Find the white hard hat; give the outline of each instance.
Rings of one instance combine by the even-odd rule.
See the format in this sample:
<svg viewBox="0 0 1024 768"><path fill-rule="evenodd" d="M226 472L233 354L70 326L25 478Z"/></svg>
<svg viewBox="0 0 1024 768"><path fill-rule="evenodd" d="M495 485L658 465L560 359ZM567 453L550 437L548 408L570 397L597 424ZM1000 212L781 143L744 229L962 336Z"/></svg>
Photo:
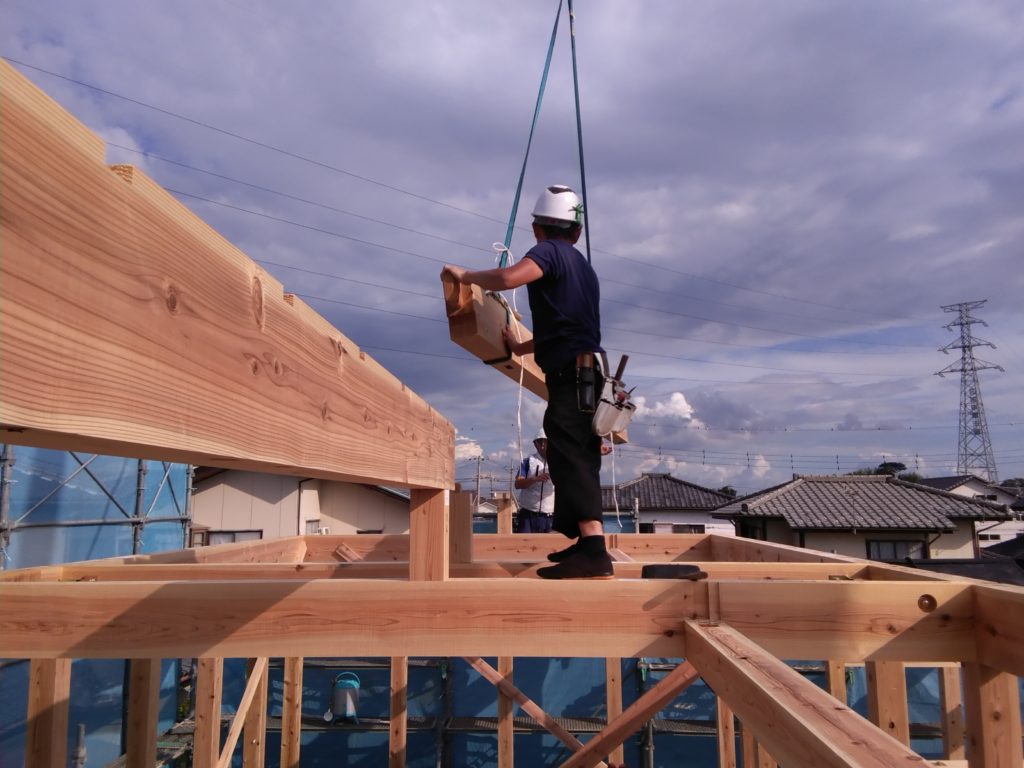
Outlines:
<svg viewBox="0 0 1024 768"><path fill-rule="evenodd" d="M573 225L582 223L583 211L582 203L578 195L568 186L560 185L553 185L547 187L539 197L532 213L537 223L558 226L567 228Z"/></svg>
<svg viewBox="0 0 1024 768"><path fill-rule="evenodd" d="M540 440L545 440L547 439L544 429L540 428L533 439L533 442L536 442Z"/></svg>

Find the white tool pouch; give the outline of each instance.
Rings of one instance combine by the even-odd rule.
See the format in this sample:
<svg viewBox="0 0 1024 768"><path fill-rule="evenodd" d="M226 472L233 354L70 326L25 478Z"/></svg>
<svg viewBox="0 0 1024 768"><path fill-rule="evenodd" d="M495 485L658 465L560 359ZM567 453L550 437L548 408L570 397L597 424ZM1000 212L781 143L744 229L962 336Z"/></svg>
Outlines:
<svg viewBox="0 0 1024 768"><path fill-rule="evenodd" d="M602 436L624 431L630 422L637 408L630 400L630 394L618 380L611 378L605 378L600 399L597 404L593 419L593 429L596 434Z"/></svg>

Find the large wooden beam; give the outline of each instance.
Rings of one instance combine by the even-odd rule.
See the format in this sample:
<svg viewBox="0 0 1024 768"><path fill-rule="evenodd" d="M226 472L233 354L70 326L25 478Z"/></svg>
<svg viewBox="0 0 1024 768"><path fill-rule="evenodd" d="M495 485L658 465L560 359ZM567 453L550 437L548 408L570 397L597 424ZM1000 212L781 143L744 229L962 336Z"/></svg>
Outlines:
<svg viewBox="0 0 1024 768"><path fill-rule="evenodd" d="M490 579L436 581L345 580L216 582L0 583L0 658L58 657L193 656L247 657L264 656L464 656L468 655L567 656L666 656L677 650L682 618L705 613L705 588L700 583L654 580L588 582Z"/></svg>
<svg viewBox="0 0 1024 768"><path fill-rule="evenodd" d="M450 487L453 482L454 428L425 402L300 301L285 294L282 285L135 168L109 169L81 139L84 130L8 63L0 61L0 132L4 143L0 205L0 316L5 340L0 349L0 441L340 480L388 483L408 487Z"/></svg>
<svg viewBox="0 0 1024 768"><path fill-rule="evenodd" d="M797 582L723 581L719 583L720 618L778 657L804 659L886 660L951 661L975 658L974 620L971 585L952 582Z"/></svg>
<svg viewBox="0 0 1024 768"><path fill-rule="evenodd" d="M447 274L441 277L451 340L517 383L522 379L524 388L546 401L547 393L544 374L537 365L532 355L521 356L510 353L503 337L503 329L511 324L521 341L532 339L532 333L507 311L506 307L496 296L484 291L477 285L470 286L458 284Z"/></svg>
<svg viewBox="0 0 1024 768"><path fill-rule="evenodd" d="M907 747L873 726L866 720L731 627L686 621L687 657L698 669L702 678L730 705L745 727L750 727L759 742L783 765L855 768L890 768L895 765L919 764L922 760Z"/></svg>
<svg viewBox="0 0 1024 768"><path fill-rule="evenodd" d="M411 568L406 561L381 562L357 560L343 563L257 563L139 564L135 565L78 563L59 566L47 567L33 578L20 578L20 571L5 572L10 578L0 578L0 582L51 581L171 581L260 579L305 581L313 579L406 579ZM700 564L711 579L772 581L825 579L837 570L829 564L780 564L771 568L751 563ZM537 568L549 562L490 561L475 563L450 562L449 575L454 578L535 578ZM615 573L620 578L637 579L641 577L645 563L640 562L615 562ZM847 569L843 565L839 575Z"/></svg>
<svg viewBox="0 0 1024 768"><path fill-rule="evenodd" d="M936 582L926 585L935 610L921 610L921 585L911 582L846 582L681 581L648 579L618 579L601 582L555 582L536 579L456 579L434 582L347 579L256 581L0 583L0 658L56 657L197 656L253 657L265 655L528 656L669 656L676 651L683 618L708 618L708 590L714 585L720 596L719 612L723 621L736 621L749 637L783 658L830 658L888 660L950 661L975 659L969 585Z"/></svg>

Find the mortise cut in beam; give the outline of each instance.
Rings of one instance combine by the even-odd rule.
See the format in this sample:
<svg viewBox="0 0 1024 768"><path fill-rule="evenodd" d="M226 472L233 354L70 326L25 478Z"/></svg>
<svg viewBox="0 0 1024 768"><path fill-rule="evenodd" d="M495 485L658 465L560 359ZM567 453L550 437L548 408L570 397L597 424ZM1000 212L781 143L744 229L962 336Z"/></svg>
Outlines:
<svg viewBox="0 0 1024 768"><path fill-rule="evenodd" d="M895 765L921 764L921 758L905 746L873 726L866 720L731 627L688 620L686 626L686 654L718 696L724 698L742 722L782 765L854 768L891 768Z"/></svg>

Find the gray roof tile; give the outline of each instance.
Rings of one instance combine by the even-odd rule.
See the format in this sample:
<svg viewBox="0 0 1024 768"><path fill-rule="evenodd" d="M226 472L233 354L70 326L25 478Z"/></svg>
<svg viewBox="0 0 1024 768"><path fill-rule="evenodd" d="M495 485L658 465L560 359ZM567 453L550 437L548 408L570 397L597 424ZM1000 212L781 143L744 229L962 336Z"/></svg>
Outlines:
<svg viewBox="0 0 1024 768"><path fill-rule="evenodd" d="M641 477L621 483L616 486L602 486L602 501L603 509L614 509L617 490L619 509L631 509L637 498L640 511L697 510L714 510L731 501L730 497L717 491L702 487L674 477L667 473L642 473Z"/></svg>
<svg viewBox="0 0 1024 768"><path fill-rule="evenodd" d="M733 502L720 510L720 514L741 517L768 517L784 519L791 528L798 530L952 530L955 519L1001 520L1010 516L1002 505L968 498L886 476L837 476L809 477L797 478L780 486Z"/></svg>

